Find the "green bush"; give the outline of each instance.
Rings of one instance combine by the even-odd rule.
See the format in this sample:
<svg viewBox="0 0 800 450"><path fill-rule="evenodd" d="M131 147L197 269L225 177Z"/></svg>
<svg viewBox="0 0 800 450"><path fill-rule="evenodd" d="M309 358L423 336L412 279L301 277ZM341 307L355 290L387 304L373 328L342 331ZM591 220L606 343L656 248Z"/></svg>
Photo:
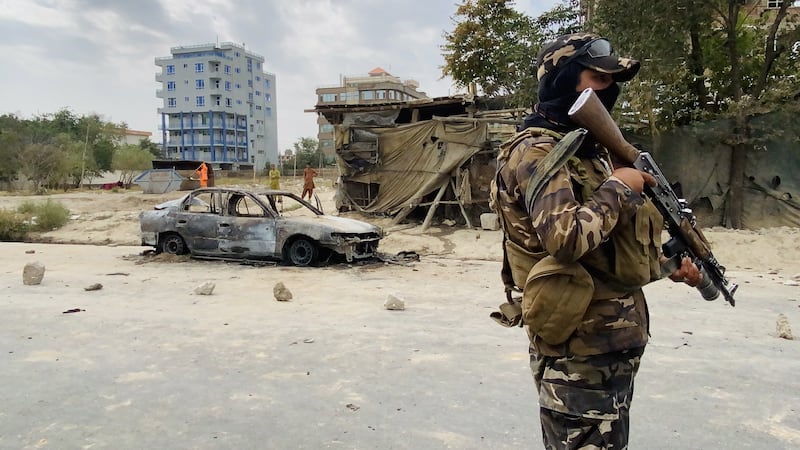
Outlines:
<svg viewBox="0 0 800 450"><path fill-rule="evenodd" d="M36 203L30 201L26 201L18 207L17 212L25 216L26 221L29 225L31 231L38 231L45 232L60 228L68 222L69 218L69 210L59 202L48 199L48 201Z"/></svg>
<svg viewBox="0 0 800 450"><path fill-rule="evenodd" d="M26 219L23 215L11 210L0 209L0 241L15 241L20 242L25 240L27 236L29 228Z"/></svg>

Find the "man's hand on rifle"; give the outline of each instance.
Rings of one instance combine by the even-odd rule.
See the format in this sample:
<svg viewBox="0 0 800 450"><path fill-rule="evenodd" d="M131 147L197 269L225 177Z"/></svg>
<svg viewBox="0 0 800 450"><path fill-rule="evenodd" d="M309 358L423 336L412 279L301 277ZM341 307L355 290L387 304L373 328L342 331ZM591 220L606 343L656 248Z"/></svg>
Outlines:
<svg viewBox="0 0 800 450"><path fill-rule="evenodd" d="M670 279L675 282L683 282L692 287L696 287L701 281L703 277L698 268L688 256L681 259L681 266L671 274L669 276ZM662 263L666 258L662 256Z"/></svg>
<svg viewBox="0 0 800 450"><path fill-rule="evenodd" d="M633 168L625 167L615 169L612 173L612 176L620 180L634 191L640 194L643 192L644 186L646 184L650 186L657 186L657 180L651 175L645 172Z"/></svg>

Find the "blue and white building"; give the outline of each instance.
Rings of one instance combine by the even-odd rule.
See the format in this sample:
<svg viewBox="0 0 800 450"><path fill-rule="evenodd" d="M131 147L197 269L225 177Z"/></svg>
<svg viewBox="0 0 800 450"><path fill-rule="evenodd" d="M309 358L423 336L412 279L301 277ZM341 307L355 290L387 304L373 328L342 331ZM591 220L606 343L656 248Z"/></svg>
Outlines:
<svg viewBox="0 0 800 450"><path fill-rule="evenodd" d="M267 163L278 163L276 96L276 75L263 71L264 57L248 51L240 44L224 42L220 44L206 44L172 47L171 56L155 58L155 65L162 69L154 78L162 87L156 91L156 96L163 99L163 106L159 109L163 156L168 159L204 161L219 169L248 169L254 166L258 170L264 169Z"/></svg>

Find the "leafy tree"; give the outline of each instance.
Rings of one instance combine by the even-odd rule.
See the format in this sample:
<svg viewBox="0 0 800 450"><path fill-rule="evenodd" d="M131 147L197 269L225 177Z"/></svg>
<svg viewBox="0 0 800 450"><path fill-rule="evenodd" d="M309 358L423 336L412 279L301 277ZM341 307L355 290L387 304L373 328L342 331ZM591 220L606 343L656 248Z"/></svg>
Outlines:
<svg viewBox="0 0 800 450"><path fill-rule="evenodd" d="M300 168L305 167L306 164L309 164L313 167L318 167L323 161L323 155L321 149L317 140L311 137L304 137L299 139L293 144L294 152L294 157L296 161L296 167Z"/></svg>
<svg viewBox="0 0 800 450"><path fill-rule="evenodd" d="M112 169L121 172L120 180L126 187L130 186L135 175L147 169L151 168L151 163L153 156L150 152L136 145L126 144L116 149L113 156Z"/></svg>
<svg viewBox="0 0 800 450"><path fill-rule="evenodd" d="M161 147L157 144L152 142L149 138L144 138L139 141L139 147L153 155L153 157L158 158L162 156L162 151Z"/></svg>
<svg viewBox="0 0 800 450"><path fill-rule="evenodd" d="M511 96L513 104L527 106L531 103L532 88L535 84L535 58L545 36L530 17L515 10L511 0L465 0L457 8L453 21L455 26L452 32L445 32L443 36L446 42L441 48L445 62L442 71L443 76L451 76L458 87L467 88L472 82L486 96Z"/></svg>
<svg viewBox="0 0 800 450"><path fill-rule="evenodd" d="M20 172L28 178L34 185L34 189L37 194L41 194L45 192L47 187L59 184L62 180L66 164L66 156L64 151L56 145L51 144L33 143L24 146L20 155L21 165Z"/></svg>
<svg viewBox="0 0 800 450"><path fill-rule="evenodd" d="M734 124L733 132L723 140L731 149L730 187L725 212L727 224L735 228L741 227L745 159L747 151L754 143L748 117L765 110L775 109L777 105L795 97L800 87L796 74L800 68L798 49L800 39L799 16L788 11L793 2L785 1L776 9L771 9L760 15L752 14L759 3L730 0L654 2L642 0L604 0L596 2L590 26L643 60L645 64L636 84L631 82L626 97L633 109L628 115L634 122L649 122L652 132L701 120L724 117L732 119Z"/></svg>

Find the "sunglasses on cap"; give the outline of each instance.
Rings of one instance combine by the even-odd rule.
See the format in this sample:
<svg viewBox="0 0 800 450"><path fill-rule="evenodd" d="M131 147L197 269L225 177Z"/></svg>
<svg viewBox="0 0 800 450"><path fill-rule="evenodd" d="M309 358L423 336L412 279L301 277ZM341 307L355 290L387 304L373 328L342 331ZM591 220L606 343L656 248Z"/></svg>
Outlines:
<svg viewBox="0 0 800 450"><path fill-rule="evenodd" d="M586 44L578 49L575 54L568 57L563 64L566 64L587 54L590 58L597 58L606 57L612 55L614 52L610 42L604 38L597 38L590 41Z"/></svg>

